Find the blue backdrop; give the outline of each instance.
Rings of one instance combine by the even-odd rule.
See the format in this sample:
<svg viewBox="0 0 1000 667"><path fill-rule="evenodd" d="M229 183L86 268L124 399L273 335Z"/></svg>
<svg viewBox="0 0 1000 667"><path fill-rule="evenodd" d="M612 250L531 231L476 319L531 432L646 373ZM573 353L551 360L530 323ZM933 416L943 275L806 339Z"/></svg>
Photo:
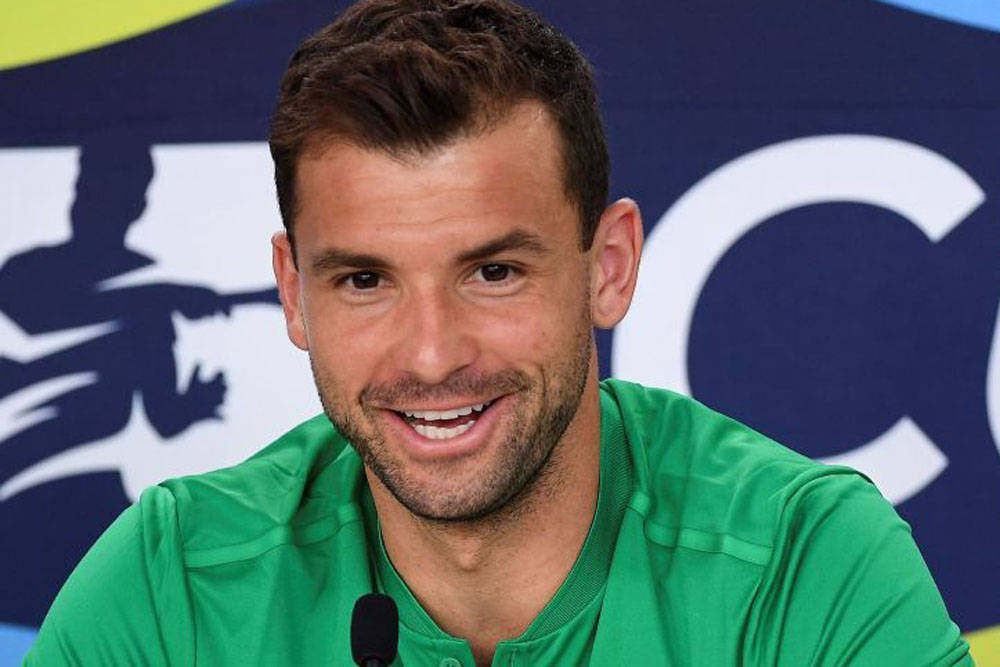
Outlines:
<svg viewBox="0 0 1000 667"><path fill-rule="evenodd" d="M616 332L599 334L601 372L672 386L813 457L850 463L871 475L909 523L957 624L969 635L981 664L1000 664L1000 357L995 360L1000 277L1000 10L975 2L820 0L577 3L540 0L528 3L571 36L595 64L612 156L612 197L633 196L644 210L648 244L634 310ZM267 234L279 226L264 136L278 81L293 47L345 5L341 2L260 0L236 2L146 34L78 54L0 71L0 532L0 664L17 661L63 580L91 543L147 483L238 461L317 408L305 360L285 341L269 268Z"/></svg>

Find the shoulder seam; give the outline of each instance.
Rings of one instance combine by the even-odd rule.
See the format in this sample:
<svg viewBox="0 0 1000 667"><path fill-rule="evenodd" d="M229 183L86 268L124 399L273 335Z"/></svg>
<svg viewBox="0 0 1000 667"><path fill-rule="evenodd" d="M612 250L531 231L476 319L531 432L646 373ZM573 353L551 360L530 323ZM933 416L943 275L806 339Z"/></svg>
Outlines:
<svg viewBox="0 0 1000 667"><path fill-rule="evenodd" d="M244 542L216 547L184 550L184 565L186 569L199 569L252 559L281 546L292 544L299 546L303 546L327 540L337 534L345 526L362 520L360 509L353 505L345 504L335 512L319 518L305 525L297 526L286 524L277 525L255 538Z"/></svg>
<svg viewBox="0 0 1000 667"><path fill-rule="evenodd" d="M750 542L726 533L718 533L680 526L670 526L656 523L642 516L643 530L646 538L658 545L671 548L678 548L706 553L720 553L754 565L765 567L770 560L773 550L772 545L763 545ZM634 507L628 509L635 511Z"/></svg>

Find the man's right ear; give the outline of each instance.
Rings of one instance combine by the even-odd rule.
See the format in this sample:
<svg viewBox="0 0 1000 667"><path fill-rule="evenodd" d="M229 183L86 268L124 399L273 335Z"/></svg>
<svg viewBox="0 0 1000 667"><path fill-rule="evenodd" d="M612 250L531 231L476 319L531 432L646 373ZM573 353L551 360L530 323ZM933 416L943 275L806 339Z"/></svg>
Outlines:
<svg viewBox="0 0 1000 667"><path fill-rule="evenodd" d="M287 334L293 344L303 350L308 350L308 343L301 297L299 272L296 266L293 251L286 232L282 231L275 233L272 237L272 264L286 321Z"/></svg>

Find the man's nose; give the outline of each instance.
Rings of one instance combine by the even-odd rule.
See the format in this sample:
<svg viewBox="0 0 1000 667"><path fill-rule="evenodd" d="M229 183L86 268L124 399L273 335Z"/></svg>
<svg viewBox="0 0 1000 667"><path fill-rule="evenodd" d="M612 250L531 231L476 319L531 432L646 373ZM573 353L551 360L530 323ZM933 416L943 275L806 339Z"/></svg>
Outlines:
<svg viewBox="0 0 1000 667"><path fill-rule="evenodd" d="M411 375L427 384L436 384L442 382L453 373L473 363L478 352L478 347L472 332L470 305L462 303L459 297L442 290L429 290L411 294L400 306L402 311L397 323L399 327L395 358L397 370Z"/></svg>

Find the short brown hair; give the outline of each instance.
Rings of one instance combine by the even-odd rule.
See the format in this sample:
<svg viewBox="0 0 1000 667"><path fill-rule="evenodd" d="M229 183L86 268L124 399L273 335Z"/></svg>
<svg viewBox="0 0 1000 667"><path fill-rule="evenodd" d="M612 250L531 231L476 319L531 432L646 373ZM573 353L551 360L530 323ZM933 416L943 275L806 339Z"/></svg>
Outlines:
<svg viewBox="0 0 1000 667"><path fill-rule="evenodd" d="M281 216L294 248L293 221L296 209L296 166L304 151L333 138L395 154L426 154L460 137L489 129L516 103L532 100L542 103L559 128L566 197L578 208L581 222L581 247L588 250L608 195L608 155L591 68L573 43L531 11L504 0L361 0L325 28L307 39L295 53L281 82L281 94L271 123L269 145L275 164L275 178Z"/></svg>

